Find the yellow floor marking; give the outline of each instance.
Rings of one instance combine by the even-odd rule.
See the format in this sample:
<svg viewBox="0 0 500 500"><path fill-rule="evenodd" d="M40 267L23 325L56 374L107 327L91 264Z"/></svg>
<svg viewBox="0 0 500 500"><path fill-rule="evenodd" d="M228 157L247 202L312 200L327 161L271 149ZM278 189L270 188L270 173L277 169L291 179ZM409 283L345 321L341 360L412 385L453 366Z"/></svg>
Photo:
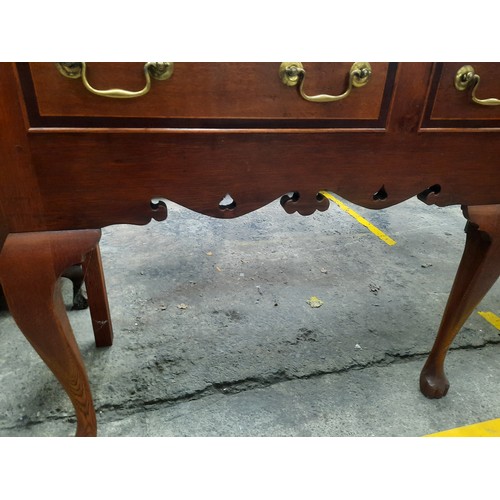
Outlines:
<svg viewBox="0 0 500 500"><path fill-rule="evenodd" d="M492 420L486 421L441 432L430 434L423 437L500 437L500 419L494 419Z"/></svg>
<svg viewBox="0 0 500 500"><path fill-rule="evenodd" d="M487 421L457 428L428 435L424 437L500 437L500 419L496 419ZM391 246L396 244L396 242L357 213L332 195L324 190L319 192L328 199L334 202L339 208L347 213L368 229L386 243ZM489 312L479 312L479 314L494 326L500 330L500 318L493 313Z"/></svg>
<svg viewBox="0 0 500 500"><path fill-rule="evenodd" d="M325 191L319 191L323 196L332 201L339 206L339 208L347 213L368 229L374 234L387 244L391 246L396 244L396 241L395 241L354 211L339 200L329 193Z"/></svg>
<svg viewBox="0 0 500 500"><path fill-rule="evenodd" d="M478 312L479 316L480 315L490 323L496 328L500 331L500 317L491 312Z"/></svg>

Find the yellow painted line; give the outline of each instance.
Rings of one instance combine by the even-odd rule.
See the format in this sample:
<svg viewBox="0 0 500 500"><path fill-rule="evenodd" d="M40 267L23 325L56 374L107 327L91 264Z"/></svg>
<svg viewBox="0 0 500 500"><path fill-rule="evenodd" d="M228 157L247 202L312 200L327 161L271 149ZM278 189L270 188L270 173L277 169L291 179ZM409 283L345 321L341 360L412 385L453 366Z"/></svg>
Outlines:
<svg viewBox="0 0 500 500"><path fill-rule="evenodd" d="M495 419L486 421L470 425L448 430L428 435L423 437L500 437L500 419Z"/></svg>
<svg viewBox="0 0 500 500"><path fill-rule="evenodd" d="M391 246L396 244L396 241L395 241L380 230L349 207L329 193L325 191L320 191L320 193L328 199L334 202L339 208L347 213L387 244Z"/></svg>
<svg viewBox="0 0 500 500"><path fill-rule="evenodd" d="M477 313L480 315L496 328L500 331L500 317L491 312L481 312L483 311Z"/></svg>

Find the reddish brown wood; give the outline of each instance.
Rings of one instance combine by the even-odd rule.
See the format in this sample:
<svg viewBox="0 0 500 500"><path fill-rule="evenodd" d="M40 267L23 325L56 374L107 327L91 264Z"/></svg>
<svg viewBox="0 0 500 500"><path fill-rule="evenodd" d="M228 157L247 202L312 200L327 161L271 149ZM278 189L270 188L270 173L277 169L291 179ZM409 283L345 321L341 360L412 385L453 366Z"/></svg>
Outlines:
<svg viewBox="0 0 500 500"><path fill-rule="evenodd" d="M32 161L42 195L46 201L43 225L30 226L29 230L99 227L117 223L147 224L152 218L163 219L165 215L151 209L150 200L155 197L162 197L209 216L229 218L240 216L262 207L289 192L297 192L312 196L321 190L330 190L356 204L370 208L384 208L401 202L436 184L441 185L441 192L431 201L439 205L459 204L476 205L497 203L500 191L500 178L497 160L500 156L500 141L492 140L491 134L458 134L336 133L305 132L301 133L241 133L216 132L170 133L42 133L30 135ZM228 192L236 202L235 210L220 210L219 201ZM384 200L374 200L373 196L384 184L388 197Z"/></svg>
<svg viewBox="0 0 500 500"><path fill-rule="evenodd" d="M494 97L500 99L500 64L484 62L454 62L452 63L444 63L440 72L431 113L431 119L438 120L464 120L479 119L483 121L500 120L500 106L487 106L477 105L471 101L471 91L458 91L454 85L455 74L463 65L472 65L481 78L477 94L478 99Z"/></svg>
<svg viewBox="0 0 500 500"><path fill-rule="evenodd" d="M111 346L113 341L113 334L111 318L109 307L99 246L98 245L87 254L83 263L83 268L89 306L96 345L98 347L104 347Z"/></svg>
<svg viewBox="0 0 500 500"><path fill-rule="evenodd" d="M69 79L60 75L53 63L29 63L41 116L57 116L198 118L318 118L376 119L379 115L386 79L388 63L372 63L373 76L366 87L352 90L356 97L338 102L336 106L312 106L298 96L296 89L285 86L279 78L279 63L181 63L175 63L173 76L167 81L152 81L152 88L147 95L139 99L105 99L94 96L84 88L81 79ZM110 64L88 62L88 81L96 89L122 88L130 90L141 90L145 84L143 69L144 63L118 63ZM305 89L308 94L342 94L346 89L351 62L331 63L303 62L306 73Z"/></svg>
<svg viewBox="0 0 500 500"><path fill-rule="evenodd" d="M85 254L95 248L100 238L100 230L80 231L9 234L0 256L0 280L11 313L22 332L62 385L74 405L77 421L77 436L96 436L96 421L90 388L85 369L67 316L60 289L56 284L62 272L73 263L83 261Z"/></svg>
<svg viewBox="0 0 500 500"><path fill-rule="evenodd" d="M430 398L440 398L447 394L449 383L444 372L444 363L447 352L456 335L472 312L496 281L500 273L500 204L491 206L469 207L464 209L464 214L468 220L466 228L467 237L464 253L456 276L433 348L423 368L420 379L420 387L423 394Z"/></svg>
<svg viewBox="0 0 500 500"><path fill-rule="evenodd" d="M0 253L7 237L9 231L8 229L7 220L2 207L1 200L0 203Z"/></svg>
<svg viewBox="0 0 500 500"><path fill-rule="evenodd" d="M429 84L432 73L433 65L426 63L413 63L410 65L399 65L396 79L394 97L390 111L387 128L391 134L411 134L415 135L418 131L425 103Z"/></svg>
<svg viewBox="0 0 500 500"><path fill-rule="evenodd" d="M6 228L1 228L0 226L0 252L3 247L3 246L8 234L8 232Z"/></svg>
<svg viewBox="0 0 500 500"><path fill-rule="evenodd" d="M151 204L152 198L164 198L206 215L225 218L238 217L259 208L291 192L299 194L283 202L286 210L307 214L327 206L326 200L316 200L317 192L328 189L356 204L375 209L394 205L418 194L425 203L468 205L469 228L466 249L437 340L422 375L422 389L428 396L443 396L447 384L443 369L446 350L475 304L485 294L498 274L498 207L500 203L500 171L499 108L494 109L472 104L468 96L453 89L453 73L462 63L442 66L424 62L393 65L373 64L373 81L343 101L319 104L302 101L295 89L283 87L278 77L279 63L177 63L172 80L154 83L151 92L143 98L128 100L107 99L89 94L79 81L60 77L52 63L20 64L0 63L0 249L7 232L14 233L73 230L77 247L84 230L120 223L143 224L168 217L165 204ZM85 373L79 357L69 348L67 320L49 295L62 256L72 251L48 252L49 244L34 257L40 268L9 249L7 257L48 282L36 310L37 322L46 328L46 343L52 346L47 357L65 383L75 374L83 381ZM87 263L89 296L95 325L106 321L106 328L95 333L97 345L110 345L113 338L97 249ZM143 87L141 64L135 63L92 64L92 82L96 88L121 87L135 90ZM307 67L307 93L339 93L345 87L345 76L351 63L304 63ZM11 302L21 304L15 315L28 337L40 340L26 311L11 271L4 267ZM497 96L491 75L500 74L500 65L470 62L481 76L481 95ZM84 399L71 394L84 429L94 429L85 419L92 413L89 389L84 383ZM218 206L226 192L235 200L229 208ZM50 236L60 242L69 235ZM11 233L6 242L18 241ZM0 257L6 263L5 247Z"/></svg>
<svg viewBox="0 0 500 500"><path fill-rule="evenodd" d="M14 232L18 228L23 231L22 227L36 226L43 227L43 204L38 191L37 179L32 169L31 160L23 108L23 102L19 98L19 91L15 68L12 63L0 63L0 202L9 230Z"/></svg>

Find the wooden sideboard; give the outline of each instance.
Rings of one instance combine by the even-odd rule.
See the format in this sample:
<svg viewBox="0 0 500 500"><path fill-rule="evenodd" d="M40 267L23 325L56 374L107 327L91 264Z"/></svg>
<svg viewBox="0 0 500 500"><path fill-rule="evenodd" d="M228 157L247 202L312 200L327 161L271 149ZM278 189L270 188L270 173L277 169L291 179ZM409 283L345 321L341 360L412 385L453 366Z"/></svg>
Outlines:
<svg viewBox="0 0 500 500"><path fill-rule="evenodd" d="M500 272L500 119L500 64L492 63L275 63L1 63L0 69L0 279L11 313L22 331L63 386L75 407L78 435L96 435L97 429L89 382L55 282L68 266L84 262L92 319L108 326L95 334L98 346L112 344L111 324L98 248L101 227L117 223L140 224L166 219L169 200L211 217L228 218L242 216L279 198L286 212L307 215L328 208L328 201L319 191L331 191L356 204L373 209L385 208L417 195L425 204L461 205L467 220L467 243L437 336L421 375L420 388L427 397L444 397L449 387L443 367L447 350L466 319L495 282ZM230 203L220 201L230 194Z"/></svg>

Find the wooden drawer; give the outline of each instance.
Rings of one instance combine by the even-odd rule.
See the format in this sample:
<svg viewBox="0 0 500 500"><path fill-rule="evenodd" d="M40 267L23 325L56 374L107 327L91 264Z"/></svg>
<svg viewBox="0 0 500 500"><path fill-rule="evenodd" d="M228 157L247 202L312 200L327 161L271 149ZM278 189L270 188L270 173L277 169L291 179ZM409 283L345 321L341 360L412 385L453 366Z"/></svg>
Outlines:
<svg viewBox="0 0 500 500"><path fill-rule="evenodd" d="M480 82L476 88L475 97L481 100L493 97L500 100L500 63L453 62L455 63L436 63L428 97L423 123L423 128L455 128L500 127L500 106L479 104L472 100L472 86L462 91L457 89L455 85L455 78L459 70L465 66L472 66L476 74L480 76Z"/></svg>
<svg viewBox="0 0 500 500"><path fill-rule="evenodd" d="M384 127L397 65L385 63L371 63L372 77L363 88L354 88L348 97L339 101L326 103L308 102L299 95L297 88L284 85L279 76L280 63L175 63L172 76L166 81L152 80L151 90L144 96L128 99L109 98L92 94L84 87L81 79L64 78L53 63L18 63L18 70L32 127L219 127L372 127ZM87 79L95 89L119 88L136 91L145 86L144 63L87 63ZM339 95L346 91L351 63L303 63L306 73L304 89L308 95L325 94Z"/></svg>

